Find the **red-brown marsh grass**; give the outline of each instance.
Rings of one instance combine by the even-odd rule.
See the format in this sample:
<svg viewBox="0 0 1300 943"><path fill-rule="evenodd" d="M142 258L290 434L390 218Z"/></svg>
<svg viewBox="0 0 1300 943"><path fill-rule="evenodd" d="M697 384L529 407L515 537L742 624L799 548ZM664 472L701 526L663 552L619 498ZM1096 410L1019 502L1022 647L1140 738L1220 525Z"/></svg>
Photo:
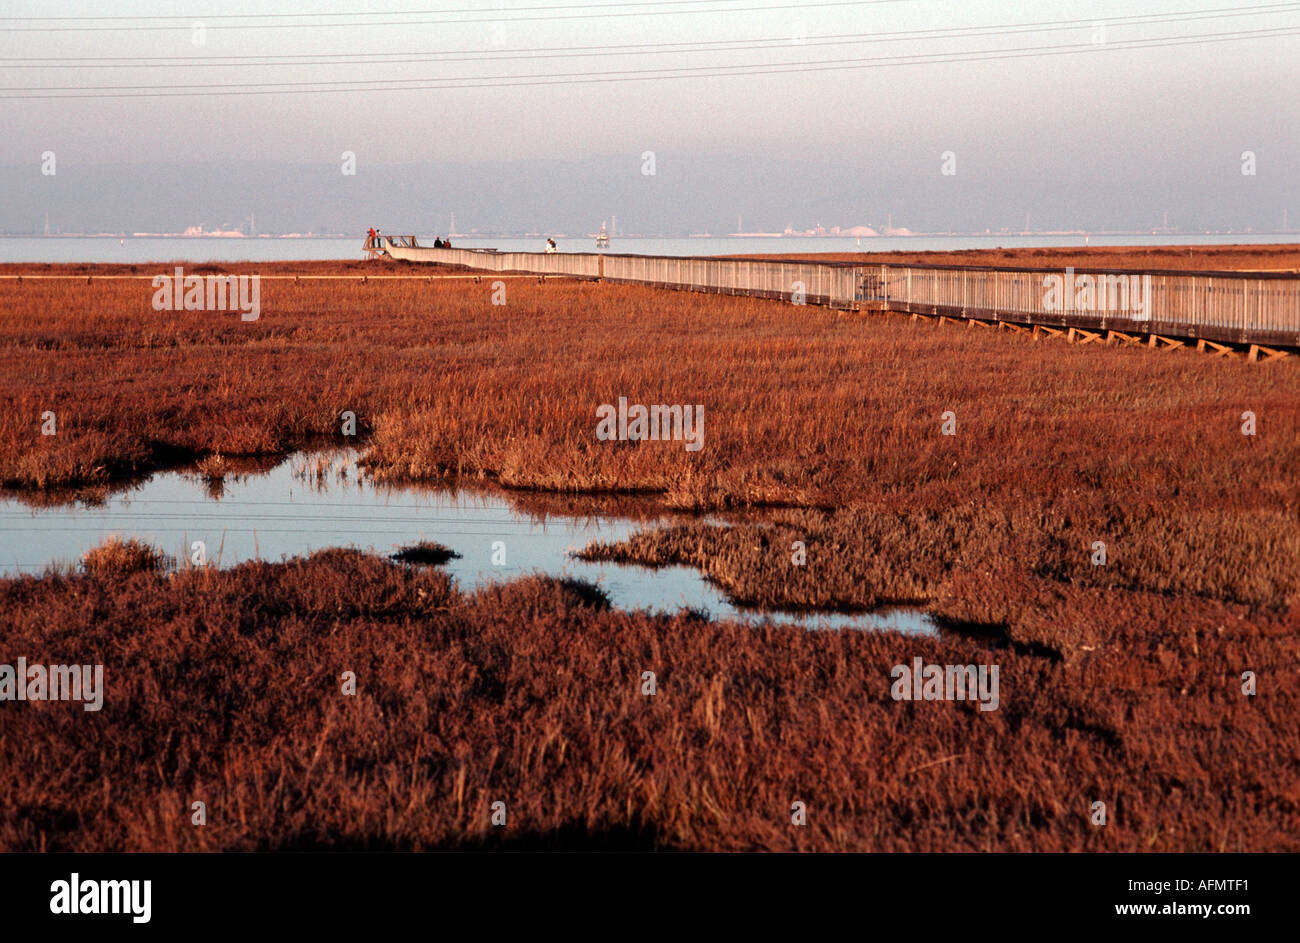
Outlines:
<svg viewBox="0 0 1300 943"><path fill-rule="evenodd" d="M1077 507L1073 518L1040 507L1004 508L965 505L943 510L902 512L870 507L827 512L812 510L780 513L769 523L712 524L698 521L640 532L622 543L596 543L581 551L585 559L622 561L652 566L687 565L701 569L737 603L783 608L870 609L890 604L926 604L937 597L952 574L1005 566L1064 583L1102 588L1144 589L1165 594L1199 596L1263 606L1283 606L1300 596L1300 526L1284 513L1260 511L1166 513ZM1105 545L1105 563L1098 562L1097 542ZM793 563L798 544L807 562Z"/></svg>
<svg viewBox="0 0 1300 943"><path fill-rule="evenodd" d="M404 566L338 549L279 564L249 563L230 569L0 580L7 649L35 663L103 663L106 695L97 714L70 703L7 705L1 767L7 795L0 807L0 848L6 851L575 848L945 851L1294 851L1300 849L1300 694L1293 678L1298 641L1286 618L1120 590L1056 590L1031 577L1011 584L1011 599L989 597L972 618L1001 618L1007 605L1038 607L1034 633L998 649L960 635L934 638L702 622L691 614L655 617L610 610L591 589L537 576L463 595L439 569ZM935 664L999 664L1000 708L984 713L968 702L896 702L889 697L891 667L917 656ZM1069 656L1042 658L1030 643L1054 634ZM1241 672L1248 668L1260 676L1258 695L1241 694ZM794 800L808 804L807 827L790 824ZM489 825L495 801L508 804L507 827ZM1090 824L1092 802L1107 803L1107 826ZM191 825L191 803L207 803L207 825ZM657 695L641 694L645 671L656 672ZM356 673L356 694L342 693L348 671ZM971 575L986 591L1004 585Z"/></svg>
<svg viewBox="0 0 1300 943"><path fill-rule="evenodd" d="M11 486L34 487L94 481L181 455L278 453L319 440L342 444L340 412L352 408L375 471L395 478L479 474L522 488L666 492L683 505L706 507L763 503L840 507L856 498L898 500L1084 491L1169 493L1171 480L1197 488L1196 498L1255 493L1294 500L1294 483L1278 473L1299 447L1294 364L1253 365L1130 350L1099 350L918 325L892 317L860 317L773 302L610 285L511 281L507 306L492 306L487 283L268 282L264 317L248 325L231 316L151 310L148 282L0 283L4 388L14 405L0 428L0 476ZM705 403L706 449L688 454L679 443L607 444L594 440L594 408L623 394L634 402ZM40 406L60 414L58 436L40 437ZM1240 411L1256 411L1263 435L1239 436ZM940 414L950 408L957 416L959 435L939 436Z"/></svg>
<svg viewBox="0 0 1300 943"><path fill-rule="evenodd" d="M1297 850L1300 846L1300 691L1296 691L1300 403L1296 363L1257 364L1020 338L772 302L590 283L509 281L503 308L484 282L265 282L261 318L151 310L148 282L0 282L0 480L38 503L171 464L359 443L368 472L381 480L481 480L524 490L525 505L612 503L637 493L685 510L763 509L763 521L671 526L602 553L699 566L740 600L783 605L868 607L896 599L922 603L954 630L940 638L743 626L614 612L582 588L534 578L464 596L440 572L340 551L279 565L0 581L8 649L34 660L105 662L109 697L100 715L35 705L7 714L0 769L13 797L0 808L0 847L83 849L605 847L934 850ZM889 668L916 655L935 663L1000 663L1004 707L988 714L955 704L889 700ZM596 441L595 409L622 396L634 403L705 404L705 448ZM488 804L508 801L513 832L488 827ZM189 802L206 796L212 825L189 826ZM793 800L809 802L809 827L790 827ZM1111 810L1105 829L1088 824L1095 800ZM639 694L645 670L657 672L660 695ZM356 412L358 437L341 436L342 411ZM357 672L358 695L339 693L341 672ZM40 435L43 410L57 413L58 435ZM1243 672L1259 675L1258 695L1241 694ZM1256 414L1257 435L1241 435L1242 412ZM941 414L952 410L958 434L941 435ZM1106 566L1091 563L1096 540L1107 543ZM806 543L806 564L792 565L794 541Z"/></svg>
<svg viewBox="0 0 1300 943"><path fill-rule="evenodd" d="M767 301L578 282L507 281L507 305L493 305L491 281L362 281L358 278L327 282L267 281L261 319L245 324L233 315L152 311L148 281L0 282L0 389L10 407L0 415L0 481L24 490L93 485L182 460L280 454L302 446L363 444L365 469L378 480L489 480L511 488L573 493L652 494L685 511L769 505L817 512L803 521L824 566L762 585L769 561L753 558L725 584L745 597L865 605L884 598L931 597L947 567L1011 562L1051 578L1280 605L1297 592L1300 499L1300 379L1296 363L1248 364L1190 354L1084 347ZM595 437L595 409L623 395L633 402L705 405L704 449L688 453L681 442L600 442ZM1090 566L1091 546L1100 539L1109 547L1106 567ZM45 410L57 414L58 435L39 434ZM356 413L357 437L341 435L345 410ZM941 415L955 414L957 435L941 435ZM1257 435L1240 432L1246 411L1256 414ZM411 265L370 271L429 272Z"/></svg>

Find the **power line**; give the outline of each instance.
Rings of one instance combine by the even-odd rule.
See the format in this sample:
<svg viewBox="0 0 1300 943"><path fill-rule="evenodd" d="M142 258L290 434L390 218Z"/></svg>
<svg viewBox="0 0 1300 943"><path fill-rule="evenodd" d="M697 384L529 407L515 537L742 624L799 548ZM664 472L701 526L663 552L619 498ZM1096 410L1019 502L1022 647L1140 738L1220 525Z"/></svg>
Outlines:
<svg viewBox="0 0 1300 943"><path fill-rule="evenodd" d="M736 40L524 48L509 50L451 50L438 52L364 53L220 56L197 60L191 57L74 57L56 60L51 57L0 58L0 62L20 62L2 68L176 68L205 67L276 67L302 65L404 64L426 62L492 61L598 57L622 55L657 55L728 51L750 51L790 47L790 36ZM943 39L982 36L996 37L1095 26L1101 21L1108 25L1135 26L1284 13L1300 10L1300 2L1285 2L1263 7L1233 7L1162 14L1139 14L1113 17L1105 21L1082 19L1052 20L964 27L950 27L870 33L829 34L800 40L800 46L852 45L867 42L896 42L919 38Z"/></svg>
<svg viewBox="0 0 1300 943"><path fill-rule="evenodd" d="M692 15L715 13L759 12L802 9L923 2L923 0L816 0L812 2L788 3L766 6L732 7L713 9L683 9L563 14L555 16L532 15L519 17L503 16L454 19L379 20L373 21L234 24L206 26L208 30L231 30L300 29L376 27L486 23L537 22L657 16ZM194 17L185 24L105 26L28 26L22 27L0 26L0 32L128 32L191 31L194 23L203 23L203 17ZM318 18L333 14L318 14Z"/></svg>
<svg viewBox="0 0 1300 943"><path fill-rule="evenodd" d="M3 94L0 100L48 100L88 98L126 98L329 93L355 91L399 91L510 87L535 87L688 78L733 77L863 69L897 66L994 60L1172 46L1207 44L1261 38L1275 38L1300 34L1300 26L1135 40L1023 47L1015 50L980 50L957 53L934 53L783 63L760 67L746 65L685 67L595 72L547 73L512 76L489 76L460 79L435 78L294 82L187 84L147 86L119 86L71 87L52 89L0 88L5 93L38 91L43 94Z"/></svg>
<svg viewBox="0 0 1300 943"><path fill-rule="evenodd" d="M658 6L693 6L716 3L737 2L741 0L628 0L628 2L556 4L528 6L484 7L390 11L370 11L327 13L320 12L186 15L144 14L131 15L15 16L0 17L0 22L10 21L75 22L96 21L167 20L190 21L203 20L295 18L393 16L441 15L461 13L521 12L577 9ZM864 0L865 3L905 2L907 0Z"/></svg>

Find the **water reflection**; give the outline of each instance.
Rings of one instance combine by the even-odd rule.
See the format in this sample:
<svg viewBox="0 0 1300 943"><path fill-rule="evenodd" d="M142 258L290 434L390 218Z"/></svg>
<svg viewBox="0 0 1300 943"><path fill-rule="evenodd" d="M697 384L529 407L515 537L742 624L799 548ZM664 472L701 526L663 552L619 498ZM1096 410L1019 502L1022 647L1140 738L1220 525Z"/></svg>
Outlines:
<svg viewBox="0 0 1300 943"><path fill-rule="evenodd" d="M861 628L932 634L936 627L918 610L898 609L865 614L811 614L737 608L695 569L685 567L649 568L621 563L580 561L571 555L594 540L620 541L647 525L670 517L646 502L611 501L609 514L595 513L590 502L571 501L571 512L525 511L511 504L502 492L373 485L359 471L353 450L300 455L272 466L226 460L218 470L208 463L201 471L160 473L122 493L103 493L70 504L32 508L11 497L0 502L0 521L7 536L0 569L4 574L39 573L51 563L71 563L111 535L144 539L179 559L189 559L195 541L203 541L209 562L225 567L250 559L276 560L330 547L350 546L387 555L418 541L435 541L460 554L443 565L462 587L470 588L536 571L585 579L600 585L616 608L670 611L686 608L708 612L713 618L800 623L810 628Z"/></svg>

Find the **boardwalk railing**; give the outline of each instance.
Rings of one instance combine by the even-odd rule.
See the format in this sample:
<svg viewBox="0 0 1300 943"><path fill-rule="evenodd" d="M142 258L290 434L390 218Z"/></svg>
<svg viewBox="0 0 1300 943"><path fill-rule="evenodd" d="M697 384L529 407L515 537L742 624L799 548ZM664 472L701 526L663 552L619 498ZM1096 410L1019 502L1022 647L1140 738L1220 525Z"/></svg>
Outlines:
<svg viewBox="0 0 1300 943"><path fill-rule="evenodd" d="M812 262L747 260L608 255L603 257L603 279L675 288L793 300L845 308L854 308L858 284L856 270L851 267Z"/></svg>
<svg viewBox="0 0 1300 943"><path fill-rule="evenodd" d="M595 278L600 277L600 254L498 252L494 250L464 249L455 248L445 249L402 244L409 240L414 242L414 237L394 237L382 236L380 242L381 250L391 258L398 260L453 265L491 272L530 273Z"/></svg>
<svg viewBox="0 0 1300 943"><path fill-rule="evenodd" d="M1119 272L1096 270L1003 269L880 265L861 268L859 301L880 306L884 310L1026 324L1202 339L1226 343L1300 347L1300 276L1270 273Z"/></svg>
<svg viewBox="0 0 1300 943"><path fill-rule="evenodd" d="M840 308L869 309L1050 328L1065 328L1203 340L1218 343L1300 348L1300 276L1277 273L1122 272L1106 270L926 266L732 258L667 257L592 253L538 253L420 247L413 237L381 237L378 247L366 245L396 260L454 265L482 271L574 276L681 289L785 299Z"/></svg>

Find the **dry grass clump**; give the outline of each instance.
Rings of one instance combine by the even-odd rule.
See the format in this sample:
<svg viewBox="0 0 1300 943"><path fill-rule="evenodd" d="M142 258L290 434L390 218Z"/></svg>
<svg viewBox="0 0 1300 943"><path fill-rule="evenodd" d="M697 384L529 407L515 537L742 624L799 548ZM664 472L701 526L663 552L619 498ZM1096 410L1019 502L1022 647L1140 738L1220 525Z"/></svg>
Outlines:
<svg viewBox="0 0 1300 943"><path fill-rule="evenodd" d="M390 559L398 562L434 566L445 564L453 559L459 559L461 555L444 545L431 541L421 541L417 543L403 547L396 552L390 555Z"/></svg>
<svg viewBox="0 0 1300 943"><path fill-rule="evenodd" d="M87 573L98 576L124 575L143 572L158 572L168 569L172 563L168 557L148 543L135 538L122 539L114 535L85 553L82 559L82 566Z"/></svg>
<svg viewBox="0 0 1300 943"><path fill-rule="evenodd" d="M7 646L33 663L103 663L107 695L98 714L73 704L9 705L0 768L8 791L0 810L0 850L129 851L547 848L588 849L978 851L1298 851L1300 843L1300 691L1294 681L1300 609L1274 615L1126 590L1072 589L1043 579L1013 584L969 575L990 591L1009 584L1009 599L987 598L979 618L1014 618L1019 636L1006 644L958 634L939 638L701 622L698 618L612 611L586 586L537 577L462 595L444 572L338 549L287 562L121 580L98 574L0 581ZM1001 706L987 713L960 702L896 702L889 697L890 668L916 656L938 664L999 664ZM791 826L790 803L807 802L808 827ZM1090 825L1091 802L1107 802L1108 827ZM189 824L194 800L208 803L208 825ZM490 805L508 805L507 827L490 826ZM1244 670L1257 672L1258 695L1240 693ZM641 694L645 671L656 673L657 695ZM345 672L355 672L356 694L344 694ZM1042 657L1035 644L1052 644L1060 657Z"/></svg>
<svg viewBox="0 0 1300 943"><path fill-rule="evenodd" d="M221 482L229 471L228 465L223 456L217 453L203 457L197 464L197 469L201 477L208 483Z"/></svg>

